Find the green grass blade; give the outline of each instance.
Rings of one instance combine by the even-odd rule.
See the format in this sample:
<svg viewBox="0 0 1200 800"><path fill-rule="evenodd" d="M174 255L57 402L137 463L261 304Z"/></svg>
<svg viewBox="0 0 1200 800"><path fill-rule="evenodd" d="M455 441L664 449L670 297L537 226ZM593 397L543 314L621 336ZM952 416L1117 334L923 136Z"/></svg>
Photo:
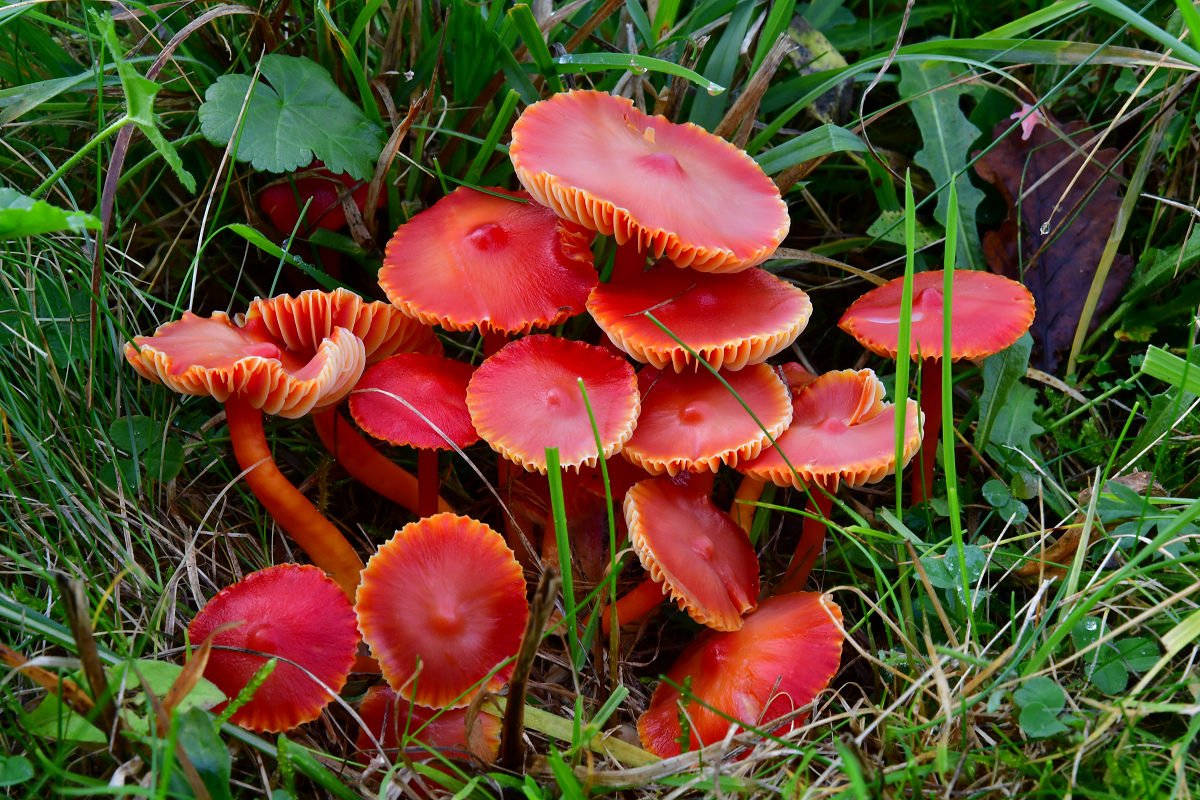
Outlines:
<svg viewBox="0 0 1200 800"><path fill-rule="evenodd" d="M628 55L616 53L590 53L586 54L569 54L557 57L554 61L558 74L584 74L618 69L639 72L654 72L683 78L704 89L710 94L715 95L724 92L726 87L716 83L692 70L662 59L640 55Z"/></svg>

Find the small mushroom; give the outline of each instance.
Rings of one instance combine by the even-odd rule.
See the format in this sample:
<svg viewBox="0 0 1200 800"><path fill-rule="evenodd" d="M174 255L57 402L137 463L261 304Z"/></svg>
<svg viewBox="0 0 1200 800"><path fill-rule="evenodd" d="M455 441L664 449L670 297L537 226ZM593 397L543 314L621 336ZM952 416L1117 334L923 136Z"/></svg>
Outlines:
<svg viewBox="0 0 1200 800"><path fill-rule="evenodd" d="M694 485L689 481L661 477L640 481L627 492L623 506L631 544L648 575L648 580L617 602L617 619L619 626L638 620L655 607L667 595L697 622L715 630L732 631L742 627L744 615L756 608L759 591L758 559L747 536L730 516L716 507L707 496L711 481L701 479ZM611 618L607 613L602 620L606 630Z"/></svg>
<svg viewBox="0 0 1200 800"><path fill-rule="evenodd" d="M617 254L631 272L639 271L646 253L701 272L735 272L763 262L774 252L790 227L789 212L776 186L746 152L692 123L677 124L639 111L628 99L601 92L580 90L561 93L529 106L513 126L509 155L519 181L536 200L572 222L614 237L618 245L632 244L633 256Z"/></svg>
<svg viewBox="0 0 1200 800"><path fill-rule="evenodd" d="M435 708L465 707L478 691L494 691L505 685L513 665L500 665L518 651L529 611L522 569L500 535L481 522L444 512L406 525L367 562L357 596L358 625L391 688L416 703Z"/></svg>
<svg viewBox="0 0 1200 800"><path fill-rule="evenodd" d="M367 368L348 401L351 413L360 427L372 436L390 443L418 448L419 482L422 490L417 510L418 516L429 516L437 512L439 503L438 451L456 446L465 447L478 440L466 403L466 388L473 372L471 365L438 356L409 353L392 356ZM399 401L397 396L412 406L415 412Z"/></svg>
<svg viewBox="0 0 1200 800"><path fill-rule="evenodd" d="M358 637L354 611L340 587L315 567L285 564L250 574L213 597L196 616L189 627L189 640L196 645L212 635L212 648L203 675L232 699L239 695L270 657L279 659L270 675L255 691L251 699L235 711L230 721L251 731L282 732L317 718L323 709L343 687L354 663Z"/></svg>
<svg viewBox="0 0 1200 800"><path fill-rule="evenodd" d="M902 464L895 465L895 405L883 402L884 387L871 369L832 371L804 384L794 397L791 426L777 438L775 447L764 450L758 458L741 463L737 468L749 479L807 491L811 499L810 513L805 519L799 544L778 592L798 591L804 584L820 551L833 501L832 496L842 482L852 487L877 482L901 468L915 453L921 438L920 412L914 400L908 400L905 413L905 444ZM749 493L739 492L739 497L744 500Z"/></svg>
<svg viewBox="0 0 1200 800"><path fill-rule="evenodd" d="M252 491L284 531L305 551L316 565L328 572L350 597L354 592L362 562L349 542L277 468L263 431L262 413L298 418L315 409L331 407L348 393L364 368L365 354L363 342L347 329L339 326L319 342L308 357L299 356L258 328L239 328L221 311L205 319L187 311L180 320L163 325L151 337L139 336L125 348L126 359L142 376L183 394L206 395L224 403L234 453Z"/></svg>
<svg viewBox="0 0 1200 800"><path fill-rule="evenodd" d="M575 470L597 464L597 448L589 412L577 382L583 381L603 446L600 457L607 458L619 451L634 432L640 407L636 376L629 364L599 347L546 335L532 335L507 344L478 367L467 388L467 405L477 432L488 444L505 458L531 471L546 472L545 449L559 447L562 468Z"/></svg>
<svg viewBox="0 0 1200 800"><path fill-rule="evenodd" d="M945 353L943 345L944 299L944 271L917 272L913 277L909 356L921 364L921 407L927 422L924 439L921 445L920 474L913 479L912 497L914 503L925 502L931 490L942 415L942 389L941 360L979 359L1000 352L1015 343L1030 327L1036 313L1033 295L1020 283L993 273L955 269L951 299L951 350ZM886 358L897 359L903 278L897 278L864 294L848 308L838 325L870 351Z"/></svg>
<svg viewBox="0 0 1200 800"><path fill-rule="evenodd" d="M780 735L803 723L803 718L796 718L782 725L773 724L779 717L806 706L827 687L838 669L844 636L841 611L828 595L816 593L791 593L768 598L746 619L741 629L732 632L704 631L686 648L653 693L649 707L637 721L639 736L646 749L664 758L680 754L685 736L691 750L723 740L730 727L755 726ZM679 686L687 686L691 694L686 700L680 693ZM686 714L688 733L684 734L680 720Z"/></svg>

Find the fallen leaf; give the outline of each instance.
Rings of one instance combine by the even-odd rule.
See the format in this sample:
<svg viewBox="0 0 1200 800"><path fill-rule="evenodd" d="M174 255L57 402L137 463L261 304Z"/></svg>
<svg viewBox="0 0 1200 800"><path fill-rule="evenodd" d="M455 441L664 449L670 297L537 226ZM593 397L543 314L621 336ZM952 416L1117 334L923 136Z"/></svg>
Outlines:
<svg viewBox="0 0 1200 800"><path fill-rule="evenodd" d="M1032 126L1028 141L1011 135L999 140L993 149L977 160L975 168L980 176L997 187L1010 207L1009 215L999 229L983 235L984 256L990 270L1024 282L1036 299L1038 313L1030 330L1039 346L1033 366L1051 372L1057 365L1059 352L1070 346L1083 307L1121 203L1121 165L1115 162L1119 151L1108 148L1099 150L1072 184L1084 156L1056 134L1050 125ZM1129 255L1116 255L1092 319L1095 325L1118 299L1135 264ZM1056 126L1080 147L1094 135L1081 121ZM1006 120L995 127L992 135L998 139L1009 124Z"/></svg>

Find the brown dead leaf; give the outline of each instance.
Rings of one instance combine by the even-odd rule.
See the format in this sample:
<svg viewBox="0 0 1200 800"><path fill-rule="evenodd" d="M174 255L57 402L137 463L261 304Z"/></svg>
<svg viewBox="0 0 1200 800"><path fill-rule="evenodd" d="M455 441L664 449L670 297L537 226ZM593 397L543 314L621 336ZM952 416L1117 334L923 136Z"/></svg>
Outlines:
<svg viewBox="0 0 1200 800"><path fill-rule="evenodd" d="M1057 126L1077 144L1074 148L1046 125L1034 125L1029 140L1010 134L976 162L975 169L981 177L996 186L1010 206L1009 216L998 230L983 234L984 255L991 270L1025 283L1035 297L1038 309L1031 331L1039 347L1033 358L1036 367L1052 372L1057 365L1059 352L1070 346L1090 287L1121 204L1120 166L1115 149L1100 149L1064 196L1084 158L1081 145L1092 137L1082 121ZM1116 255L1092 320L1098 322L1121 294L1135 263L1129 255ZM992 136L999 137L1009 124L1006 120L995 127ZM1045 235L1041 229L1049 221Z"/></svg>
<svg viewBox="0 0 1200 800"><path fill-rule="evenodd" d="M1072 524L1066 527L1056 541L1016 569L1013 574L1025 582L1035 583L1046 578L1060 578L1066 575L1067 569L1078 549L1084 524L1084 514L1078 514ZM1161 495L1164 491L1160 485L1152 482L1152 472L1138 471L1111 479L1106 485L1114 483L1120 484L1140 494L1148 492ZM1082 509L1090 504L1092 492L1090 487L1080 493L1077 503ZM1102 529L1100 519L1093 519L1094 529ZM1093 535L1088 540L1093 543L1100 537ZM1126 520L1108 520L1119 524Z"/></svg>

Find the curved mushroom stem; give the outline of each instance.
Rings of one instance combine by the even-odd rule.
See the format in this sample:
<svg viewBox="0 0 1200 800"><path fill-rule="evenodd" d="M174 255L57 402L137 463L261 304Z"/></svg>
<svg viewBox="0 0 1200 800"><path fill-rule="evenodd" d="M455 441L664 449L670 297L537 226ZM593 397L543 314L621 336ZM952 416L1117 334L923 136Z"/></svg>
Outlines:
<svg viewBox="0 0 1200 800"><path fill-rule="evenodd" d="M639 585L617 600L616 609L618 627L644 619L660 605L667 596L663 590L663 585L654 581L648 575ZM606 634L611 630L612 613L609 608L602 609L601 626L602 632Z"/></svg>
<svg viewBox="0 0 1200 800"><path fill-rule="evenodd" d="M800 540L784 578L776 589L775 594L802 591L821 551L826 534L826 525L832 509L833 501L832 494L814 485L809 488L811 499L809 505L812 516L805 516Z"/></svg>
<svg viewBox="0 0 1200 800"><path fill-rule="evenodd" d="M757 508L755 504L760 499L765 487L765 482L748 476L744 476L736 492L730 508L730 515L748 535L752 532L753 522Z"/></svg>
<svg viewBox="0 0 1200 800"><path fill-rule="evenodd" d="M941 425L942 405L942 377L940 360L930 358L923 360L921 375L921 407L924 418L924 430L919 455L919 470L911 476L912 484L911 498L914 505L925 502L931 495Z"/></svg>
<svg viewBox="0 0 1200 800"><path fill-rule="evenodd" d="M262 412L235 395L224 404L235 458L246 475L245 479L254 494L279 525L308 556L314 564L324 570L353 601L363 563L347 539L277 468L266 440L262 424Z"/></svg>
<svg viewBox="0 0 1200 800"><path fill-rule="evenodd" d="M415 477L383 455L333 408L313 414L313 421L319 437L326 448L350 475L373 491L415 513L420 513L420 485ZM453 512L453 508L445 500L438 497L437 511ZM438 490L434 483L435 495Z"/></svg>
<svg viewBox="0 0 1200 800"><path fill-rule="evenodd" d="M419 493L417 513L419 517L427 517L438 513L443 502L439 496L440 485L439 455L437 450L431 449L419 449L418 454L418 473Z"/></svg>

